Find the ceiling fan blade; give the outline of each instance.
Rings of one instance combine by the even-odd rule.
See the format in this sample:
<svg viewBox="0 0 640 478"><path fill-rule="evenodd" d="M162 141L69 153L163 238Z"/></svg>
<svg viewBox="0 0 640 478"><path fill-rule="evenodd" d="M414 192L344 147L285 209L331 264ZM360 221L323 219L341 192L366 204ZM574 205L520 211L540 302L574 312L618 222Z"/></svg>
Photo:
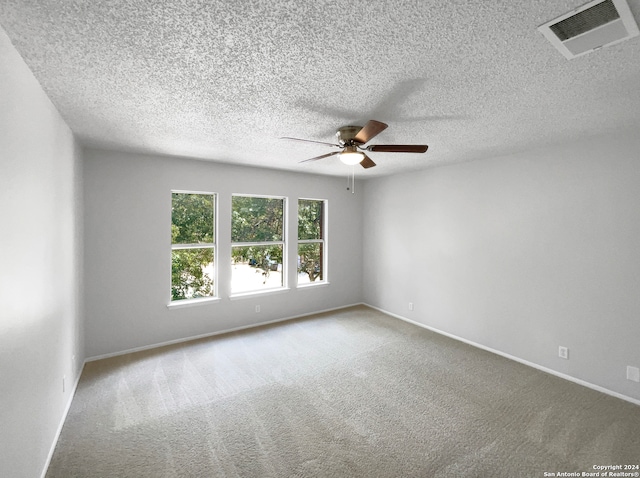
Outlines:
<svg viewBox="0 0 640 478"><path fill-rule="evenodd" d="M394 152L417 153L425 153L429 147L426 145L371 145L366 148L367 151L378 152Z"/></svg>
<svg viewBox="0 0 640 478"><path fill-rule="evenodd" d="M381 132L389 126L384 123L374 120L370 120L356 135L354 138L355 141L362 144L366 143Z"/></svg>
<svg viewBox="0 0 640 478"><path fill-rule="evenodd" d="M326 145L337 147L341 147L340 145L332 143L323 142L311 140L295 138L291 137L281 137L278 139L284 139L297 141L314 143Z"/></svg>
<svg viewBox="0 0 640 478"><path fill-rule="evenodd" d="M300 161L299 162L301 163L306 162L319 160L325 158L339 154L340 154L341 151L338 151L334 152L311 158Z"/></svg>
<svg viewBox="0 0 640 478"><path fill-rule="evenodd" d="M366 169L376 166L376 163L374 162L365 154L364 157L364 159L359 163L362 167Z"/></svg>

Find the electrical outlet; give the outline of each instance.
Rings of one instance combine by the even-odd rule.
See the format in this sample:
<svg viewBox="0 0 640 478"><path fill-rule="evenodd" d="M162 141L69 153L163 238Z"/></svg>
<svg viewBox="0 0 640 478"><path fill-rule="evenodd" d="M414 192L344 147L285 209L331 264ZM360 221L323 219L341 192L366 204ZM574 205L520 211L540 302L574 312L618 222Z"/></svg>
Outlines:
<svg viewBox="0 0 640 478"><path fill-rule="evenodd" d="M262 310L261 309L260 305L256 305L255 308L255 312L258 313Z"/></svg>
<svg viewBox="0 0 640 478"><path fill-rule="evenodd" d="M569 350L567 347L559 346L558 355L560 358L567 359L569 358Z"/></svg>
<svg viewBox="0 0 640 478"><path fill-rule="evenodd" d="M408 307L409 311L413 311L414 309L414 304L411 302L409 302Z"/></svg>
<svg viewBox="0 0 640 478"><path fill-rule="evenodd" d="M640 382L640 370L638 367L628 366L627 367L626 379L637 382Z"/></svg>
<svg viewBox="0 0 640 478"><path fill-rule="evenodd" d="M65 384L66 377L67 376L63 375L62 382L62 389L63 393L64 393L66 389Z"/></svg>

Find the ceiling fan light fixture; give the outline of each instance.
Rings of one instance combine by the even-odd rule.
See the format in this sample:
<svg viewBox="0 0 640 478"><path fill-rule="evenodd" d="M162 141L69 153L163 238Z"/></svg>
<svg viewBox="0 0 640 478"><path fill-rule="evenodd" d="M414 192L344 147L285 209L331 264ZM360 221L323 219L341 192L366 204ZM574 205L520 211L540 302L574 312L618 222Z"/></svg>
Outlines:
<svg viewBox="0 0 640 478"><path fill-rule="evenodd" d="M339 159L345 164L350 165L354 165L358 164L363 161L365 157L364 153L357 151L356 146L347 146L339 155Z"/></svg>

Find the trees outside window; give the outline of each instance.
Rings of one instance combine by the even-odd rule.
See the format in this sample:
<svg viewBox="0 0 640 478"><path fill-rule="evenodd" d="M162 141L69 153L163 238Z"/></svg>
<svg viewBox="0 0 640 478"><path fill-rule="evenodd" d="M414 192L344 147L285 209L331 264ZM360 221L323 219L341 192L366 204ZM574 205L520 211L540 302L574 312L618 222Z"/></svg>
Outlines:
<svg viewBox="0 0 640 478"><path fill-rule="evenodd" d="M324 264L325 250L325 218L326 200L302 199L298 199L298 284L307 284L325 281L325 268Z"/></svg>
<svg viewBox="0 0 640 478"><path fill-rule="evenodd" d="M285 198L233 195L232 200L232 293L242 293L284 287L283 260L285 248L284 212L285 208Z"/></svg>
<svg viewBox="0 0 640 478"><path fill-rule="evenodd" d="M286 287L285 259L287 255L285 237L286 197L232 195L231 235L231 294L242 294ZM211 193L172 191L171 252L171 302L184 301L216 297L216 195ZM297 248L297 285L309 285L326 282L326 200L312 199L298 199Z"/></svg>
<svg viewBox="0 0 640 478"><path fill-rule="evenodd" d="M172 192L172 212L171 235L172 239L171 264L171 301L215 297L215 194L209 193L196 193Z"/></svg>

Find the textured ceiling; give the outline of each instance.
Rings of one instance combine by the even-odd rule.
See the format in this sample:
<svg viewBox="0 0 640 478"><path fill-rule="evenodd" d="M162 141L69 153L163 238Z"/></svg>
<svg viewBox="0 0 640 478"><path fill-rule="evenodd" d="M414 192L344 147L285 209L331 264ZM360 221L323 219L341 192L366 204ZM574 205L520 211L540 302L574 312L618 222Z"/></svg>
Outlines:
<svg viewBox="0 0 640 478"><path fill-rule="evenodd" d="M373 177L460 161L477 160L628 128L640 129L640 36L569 62L535 29L541 24L581 5L585 1L542 0L533 2L448 0L294 0L255 1L221 0L104 0L100 1L0 0L0 24L81 142L94 147L174 155L332 175L347 174L352 169L335 158L300 164L299 160L333 151L330 147L277 139L283 135L334 143L336 128L375 119L390 124L372 143L425 143L431 147L426 154L370 153L378 167L356 172L361 177ZM628 0L635 17L640 18L640 0Z"/></svg>

